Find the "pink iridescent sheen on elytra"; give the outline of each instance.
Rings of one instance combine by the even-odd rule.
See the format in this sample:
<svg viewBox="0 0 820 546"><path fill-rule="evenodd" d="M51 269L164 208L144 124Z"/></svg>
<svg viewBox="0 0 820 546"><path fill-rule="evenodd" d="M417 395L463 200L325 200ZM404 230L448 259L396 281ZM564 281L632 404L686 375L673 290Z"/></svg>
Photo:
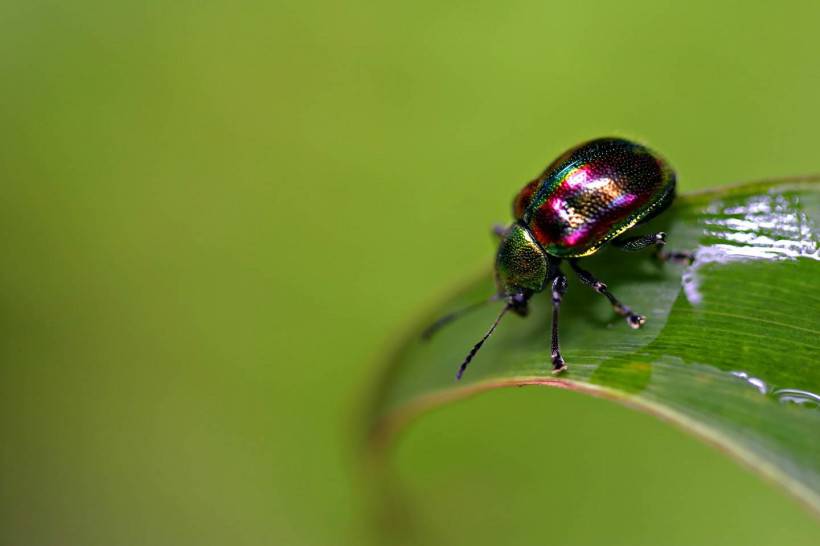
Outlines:
<svg viewBox="0 0 820 546"><path fill-rule="evenodd" d="M606 138L588 142L570 150L557 159L536 179L527 184L515 198L513 208L519 223L526 227L548 254L560 257L578 257L592 254L604 244L642 220L652 216L653 210L660 208L674 197L675 174L662 158L643 146L623 139Z"/></svg>

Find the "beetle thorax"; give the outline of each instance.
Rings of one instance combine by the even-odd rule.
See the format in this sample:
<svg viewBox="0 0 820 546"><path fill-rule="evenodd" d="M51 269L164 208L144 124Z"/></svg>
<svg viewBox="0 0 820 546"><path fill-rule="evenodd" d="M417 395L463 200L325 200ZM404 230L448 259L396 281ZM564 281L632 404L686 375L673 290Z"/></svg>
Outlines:
<svg viewBox="0 0 820 546"><path fill-rule="evenodd" d="M509 296L520 293L527 293L538 292L542 290L547 276L547 255L528 229L519 224L514 224L500 244L496 258L496 277L499 293Z"/></svg>

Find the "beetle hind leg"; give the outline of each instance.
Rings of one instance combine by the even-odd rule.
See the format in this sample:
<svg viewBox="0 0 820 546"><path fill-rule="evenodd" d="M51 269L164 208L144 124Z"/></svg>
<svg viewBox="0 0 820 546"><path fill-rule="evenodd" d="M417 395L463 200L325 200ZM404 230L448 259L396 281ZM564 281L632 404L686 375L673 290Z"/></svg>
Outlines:
<svg viewBox="0 0 820 546"><path fill-rule="evenodd" d="M690 265L695 261L694 253L687 251L666 251L661 249L657 249L652 256L660 262L669 262L686 265Z"/></svg>
<svg viewBox="0 0 820 546"><path fill-rule="evenodd" d="M668 251L664 250L666 242L666 232L658 232L652 234L621 238L615 239L612 243L615 247L628 252L636 252L650 247L654 247L652 257L661 262L667 262L678 263L687 265L692 263L694 259L693 253L684 251Z"/></svg>
<svg viewBox="0 0 820 546"><path fill-rule="evenodd" d="M646 318L642 315L637 314L619 300L611 293L606 285L595 277L588 271L582 268L577 264L577 260L570 260L570 265L582 283L586 284L607 298L611 304L614 311L619 315L625 318L629 326L635 330L641 327L646 323Z"/></svg>
<svg viewBox="0 0 820 546"><path fill-rule="evenodd" d="M666 232L658 232L650 234L628 237L621 237L617 238L612 241L613 246L627 252L637 252L654 246L657 251L662 248L666 243Z"/></svg>

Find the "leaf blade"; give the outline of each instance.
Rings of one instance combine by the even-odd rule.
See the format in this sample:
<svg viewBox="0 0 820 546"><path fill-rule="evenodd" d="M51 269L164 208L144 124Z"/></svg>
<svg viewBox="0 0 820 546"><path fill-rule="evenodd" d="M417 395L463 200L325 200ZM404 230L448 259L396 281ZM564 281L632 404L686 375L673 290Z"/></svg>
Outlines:
<svg viewBox="0 0 820 546"><path fill-rule="evenodd" d="M561 329L562 349L571 371L558 378L550 375L548 330L549 298L534 298L532 316L525 321L508 320L489 341L459 384L452 380L457 365L498 310L490 307L451 325L427 345L419 342L415 333L401 345L386 372L371 410L371 447L384 442L414 415L448 400L503 386L540 385L567 388L619 401L671 421L720 448L784 486L814 510L820 512L820 361L816 343L820 329L820 262L817 227L820 220L820 177L810 177L751 184L680 198L671 211L648 226L646 231L665 230L671 247L696 249L696 260L693 266L657 268L644 257L607 250L584 262L586 267L607 283L620 299L650 319L644 328L634 332L616 316L603 298L577 283L572 284L562 306ZM441 314L492 293L491 278L486 274L442 306Z"/></svg>

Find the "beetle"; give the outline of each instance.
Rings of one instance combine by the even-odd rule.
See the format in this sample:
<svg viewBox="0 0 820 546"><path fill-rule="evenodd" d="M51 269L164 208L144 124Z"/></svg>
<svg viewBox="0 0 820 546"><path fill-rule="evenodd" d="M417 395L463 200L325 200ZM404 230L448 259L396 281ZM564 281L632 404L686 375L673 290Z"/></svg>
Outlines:
<svg viewBox="0 0 820 546"><path fill-rule="evenodd" d="M559 313L562 299L567 289L567 278L560 267L565 259L581 282L607 298L617 314L623 316L630 327L637 329L645 324L646 318L618 300L603 282L579 265L579 259L592 255L608 244L625 251L637 251L653 247L655 257L662 261L692 263L693 257L689 252L665 252L666 234L662 232L627 237L631 229L650 220L668 208L676 196L676 173L661 156L643 145L626 139L609 137L588 141L568 150L557 158L537 177L525 185L513 200L513 223L508 227L495 227L494 232L500 239L495 261L496 293L488 299L443 317L431 325L422 335L427 339L445 324L486 302L504 301L505 305L489 329L470 351L458 369L455 379L460 379L472 360L509 310L523 317L528 314L530 297L549 288L552 298L551 350L552 373L558 374L567 369L559 345Z"/></svg>

